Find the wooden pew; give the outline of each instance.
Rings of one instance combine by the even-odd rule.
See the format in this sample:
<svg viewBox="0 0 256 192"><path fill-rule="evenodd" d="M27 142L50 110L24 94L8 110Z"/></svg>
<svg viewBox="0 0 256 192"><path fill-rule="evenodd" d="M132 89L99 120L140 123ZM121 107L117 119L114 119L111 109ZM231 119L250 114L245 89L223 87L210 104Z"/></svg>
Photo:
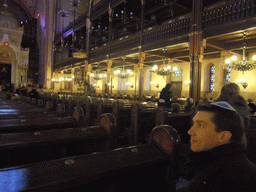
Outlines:
<svg viewBox="0 0 256 192"><path fill-rule="evenodd" d="M156 103L146 102L142 102L138 103L134 103L132 106L131 123L131 124L129 140L129 143L132 144L146 143L147 141L148 136L156 125L156 115L157 105L154 104Z"/></svg>
<svg viewBox="0 0 256 192"><path fill-rule="evenodd" d="M2 155L0 167L16 166L18 165L31 163L48 160L78 155L88 154L94 152L104 151L112 149L117 147L115 141L116 135L115 137L116 124L114 116L111 114L101 114L101 120L98 126L94 126L79 128L56 129L30 132L16 133L0 134L0 151Z"/></svg>
<svg viewBox="0 0 256 192"><path fill-rule="evenodd" d="M120 146L124 146L129 145L129 143L128 139L132 137L132 136L129 135L129 131L131 126L131 118L132 110L131 112L133 102L128 100L118 99L118 100L116 99L113 103L113 110L112 112L115 117L116 117L118 137L118 141Z"/></svg>
<svg viewBox="0 0 256 192"><path fill-rule="evenodd" d="M175 156L176 146L179 141L177 132L171 126L161 126L153 129L151 136L151 143L112 150L105 152L59 159L15 167L11 167L7 169L0 169L0 191L34 191L38 192L45 191L116 191L161 191L174 190L173 178L175 173L172 169L176 165L172 158ZM7 182L11 178L11 182Z"/></svg>
<svg viewBox="0 0 256 192"><path fill-rule="evenodd" d="M86 108L82 108L86 111L84 111L85 115L85 120L84 122L86 126L88 126L95 125L98 121L99 113L101 113L101 109L98 108L102 106L101 103L103 102L102 99L103 98L89 97L86 100Z"/></svg>
<svg viewBox="0 0 256 192"><path fill-rule="evenodd" d="M78 123L73 116L65 117L47 116L49 117L43 117L25 118L19 119L21 118L13 119L1 119L0 122L0 133L11 133L18 132L37 131L53 129L62 129L72 127L76 127Z"/></svg>
<svg viewBox="0 0 256 192"><path fill-rule="evenodd" d="M49 112L44 108L38 106L31 103L24 103L23 101L19 100L1 100L0 109L0 119L24 119L29 118L44 117L55 116L55 113L51 113Z"/></svg>
<svg viewBox="0 0 256 192"><path fill-rule="evenodd" d="M172 113L168 112L167 108L163 107L161 107L157 109L156 122L157 120L156 125L167 124L165 125L170 125L176 128L176 129L180 135L182 144L183 143L189 143L190 141L190 137L187 132L191 128L192 124L192 114L186 113Z"/></svg>

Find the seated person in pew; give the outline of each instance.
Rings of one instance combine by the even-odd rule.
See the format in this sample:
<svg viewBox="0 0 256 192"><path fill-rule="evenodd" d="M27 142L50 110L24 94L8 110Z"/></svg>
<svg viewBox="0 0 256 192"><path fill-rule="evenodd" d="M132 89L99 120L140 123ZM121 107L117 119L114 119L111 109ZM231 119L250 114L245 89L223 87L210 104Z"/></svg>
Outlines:
<svg viewBox="0 0 256 192"><path fill-rule="evenodd" d="M171 112L174 113L180 113L182 111L181 106L179 103L172 103L172 105Z"/></svg>
<svg viewBox="0 0 256 192"><path fill-rule="evenodd" d="M234 192L251 192L256 190L256 167L246 156L243 148L241 142L243 134L243 122L240 116L234 108L228 103L224 101L220 101L205 105L200 105L197 107L197 111L193 119L193 125L188 132L191 138L190 143L190 153L180 153L179 162L179 174L176 186L176 191L183 192L187 191L192 192L225 192L229 191Z"/></svg>
<svg viewBox="0 0 256 192"><path fill-rule="evenodd" d="M184 112L186 113L190 113L194 112L195 109L194 104L194 100L191 98L187 98L186 102L185 103Z"/></svg>

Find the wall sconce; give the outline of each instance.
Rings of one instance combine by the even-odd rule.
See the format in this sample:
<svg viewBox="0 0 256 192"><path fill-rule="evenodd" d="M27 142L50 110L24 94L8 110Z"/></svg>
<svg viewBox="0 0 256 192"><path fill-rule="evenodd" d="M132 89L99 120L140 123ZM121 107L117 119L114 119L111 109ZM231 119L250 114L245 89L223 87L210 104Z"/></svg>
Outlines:
<svg viewBox="0 0 256 192"><path fill-rule="evenodd" d="M150 84L156 86L156 88L159 88L159 84L155 84L155 82L153 81L151 81Z"/></svg>
<svg viewBox="0 0 256 192"><path fill-rule="evenodd" d="M129 81L128 83L127 81L126 85L131 87L132 89L133 87L133 83L131 86Z"/></svg>
<svg viewBox="0 0 256 192"><path fill-rule="evenodd" d="M245 88L249 85L248 84L242 77L241 79L237 79L236 82L241 84L244 89L247 89Z"/></svg>
<svg viewBox="0 0 256 192"><path fill-rule="evenodd" d="M112 87L111 84L111 83L106 84L110 87L110 86L111 86L112 89L113 87L114 89L114 85L112 85Z"/></svg>
<svg viewBox="0 0 256 192"><path fill-rule="evenodd" d="M186 81L185 82L186 86L189 86L191 82L190 80Z"/></svg>

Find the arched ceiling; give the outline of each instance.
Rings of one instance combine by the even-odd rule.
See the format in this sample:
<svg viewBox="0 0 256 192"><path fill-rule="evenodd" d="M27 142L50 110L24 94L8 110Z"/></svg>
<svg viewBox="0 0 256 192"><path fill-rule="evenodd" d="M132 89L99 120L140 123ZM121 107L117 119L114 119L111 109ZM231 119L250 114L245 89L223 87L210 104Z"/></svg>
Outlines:
<svg viewBox="0 0 256 192"><path fill-rule="evenodd" d="M0 0L0 9L2 8L7 9L11 12L18 18L19 22L23 21L23 22L27 20L31 20L34 16L34 10L35 4L37 0Z"/></svg>

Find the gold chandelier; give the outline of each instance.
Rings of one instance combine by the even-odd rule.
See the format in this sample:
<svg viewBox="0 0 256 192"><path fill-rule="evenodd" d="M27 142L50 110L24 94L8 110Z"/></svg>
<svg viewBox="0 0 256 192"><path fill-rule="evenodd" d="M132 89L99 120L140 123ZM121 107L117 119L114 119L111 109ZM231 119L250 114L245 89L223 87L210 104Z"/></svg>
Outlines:
<svg viewBox="0 0 256 192"><path fill-rule="evenodd" d="M249 71L255 69L256 67L256 55L253 56L252 59L255 62L251 63L247 60L245 54L246 56L246 43L245 41L247 32L245 30L243 33L243 45L242 49L243 51L242 60L238 61L238 63L236 63L237 59L237 57L236 55L232 55L231 57L226 59L225 62L225 63L230 65L231 63L231 68L238 71L242 71L242 73L243 75L245 71Z"/></svg>

